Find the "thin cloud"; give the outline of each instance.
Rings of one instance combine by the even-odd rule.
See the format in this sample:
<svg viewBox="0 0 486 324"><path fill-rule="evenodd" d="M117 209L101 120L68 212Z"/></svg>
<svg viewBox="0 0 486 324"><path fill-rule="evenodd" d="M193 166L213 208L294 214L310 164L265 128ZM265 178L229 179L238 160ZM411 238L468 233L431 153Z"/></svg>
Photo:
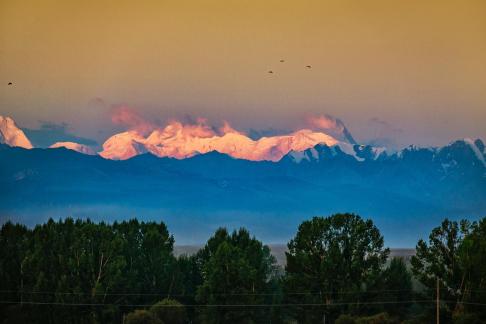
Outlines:
<svg viewBox="0 0 486 324"><path fill-rule="evenodd" d="M50 121L39 121L40 127L36 129L23 128L23 130L32 143L36 147L48 147L53 144L60 141L67 142L75 142L81 144L92 146L96 146L98 143L91 139L78 136L72 133L70 129L70 125L67 123L57 123Z"/></svg>

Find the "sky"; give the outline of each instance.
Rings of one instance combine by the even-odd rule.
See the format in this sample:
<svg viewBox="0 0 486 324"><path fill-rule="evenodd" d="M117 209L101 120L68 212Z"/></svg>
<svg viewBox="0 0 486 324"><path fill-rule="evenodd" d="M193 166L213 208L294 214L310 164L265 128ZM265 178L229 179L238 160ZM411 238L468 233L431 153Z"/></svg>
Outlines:
<svg viewBox="0 0 486 324"><path fill-rule="evenodd" d="M12 116L20 126L33 130L65 132L71 137L101 143L121 127L112 123L110 113L116 106L127 106L156 123L163 123L171 118L206 118L215 123L227 120L238 130L295 130L309 114L328 114L342 119L358 142L389 143L396 145L443 145L454 139L468 137L486 139L486 0L366 0L278 0L208 0L108 1L0 0L0 115Z"/></svg>

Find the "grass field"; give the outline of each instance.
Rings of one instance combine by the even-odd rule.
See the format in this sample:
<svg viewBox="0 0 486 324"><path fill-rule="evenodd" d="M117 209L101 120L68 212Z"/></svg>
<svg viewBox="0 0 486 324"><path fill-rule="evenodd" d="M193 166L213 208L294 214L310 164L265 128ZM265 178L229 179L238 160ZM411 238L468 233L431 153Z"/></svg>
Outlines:
<svg viewBox="0 0 486 324"><path fill-rule="evenodd" d="M278 265L285 266L285 253L287 250L287 246L284 244L270 244L271 253L274 255L277 261ZM390 258L395 257L403 257L408 264L410 259L415 253L415 249L411 248L395 248L390 250ZM175 245L174 248L174 254L177 256L182 254L191 255L197 253L197 251L203 247L199 245Z"/></svg>

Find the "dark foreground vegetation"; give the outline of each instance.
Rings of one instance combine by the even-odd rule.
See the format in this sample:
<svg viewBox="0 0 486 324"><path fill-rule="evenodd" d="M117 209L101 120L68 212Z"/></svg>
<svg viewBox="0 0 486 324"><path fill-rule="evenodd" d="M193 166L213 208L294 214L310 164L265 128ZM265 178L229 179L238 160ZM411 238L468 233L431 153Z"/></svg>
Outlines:
<svg viewBox="0 0 486 324"><path fill-rule="evenodd" d="M389 250L384 247L383 237L372 222L351 214L339 214L329 217L316 217L301 224L295 236L288 244L285 269L279 269L269 249L244 229L230 233L225 229L218 229L196 255L175 257L173 253L174 240L163 223L143 222L132 220L110 224L68 219L56 222L51 220L32 229L8 222L1 227L0 237L0 322L7 323L308 323L433 323L436 319L436 298L439 291L440 323L483 323L486 316L486 219L472 223L465 221L459 223L446 220L431 232L428 241L419 241L410 265L400 258L388 259Z"/></svg>

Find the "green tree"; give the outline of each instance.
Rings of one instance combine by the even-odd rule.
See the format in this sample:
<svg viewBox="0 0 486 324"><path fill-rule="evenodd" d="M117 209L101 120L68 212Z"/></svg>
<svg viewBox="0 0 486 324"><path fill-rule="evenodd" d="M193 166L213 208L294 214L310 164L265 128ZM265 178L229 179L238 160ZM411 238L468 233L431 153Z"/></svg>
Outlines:
<svg viewBox="0 0 486 324"><path fill-rule="evenodd" d="M440 226L433 229L429 236L429 240L428 244L423 240L419 240L416 247L416 255L412 257L411 261L413 275L429 290L426 292L429 297L434 297L438 279L440 290L442 300L447 300L449 303L444 303L440 306L445 313L446 318L450 319L454 310L460 306L459 302L464 294L464 290L467 282L466 273L461 265L461 261L459 250L464 239L470 232L471 224L465 220L459 223L445 219Z"/></svg>
<svg viewBox="0 0 486 324"><path fill-rule="evenodd" d="M395 257L390 261L390 263L383 273L383 284L384 290L381 294L383 299L391 303L386 305L385 308L389 314L404 317L407 313L407 311L412 304L407 302L413 299L412 277L410 271L408 270L403 258Z"/></svg>
<svg viewBox="0 0 486 324"><path fill-rule="evenodd" d="M194 255L189 256L187 255L180 255L177 259L174 271L174 286L173 290L176 293L178 301L185 305L193 305L197 303L195 298L198 288L203 282L200 270L198 257ZM188 319L193 322L196 318L196 311L194 307L190 307L186 309Z"/></svg>
<svg viewBox="0 0 486 324"><path fill-rule="evenodd" d="M463 308L456 313L457 323L459 318L463 319L462 322L468 322L464 319L475 317L480 318L486 318L486 309L475 303L483 303L486 299L486 218L482 218L479 222L474 222L471 226L470 232L463 240L459 250L459 256L461 263L461 269L463 273L464 282L463 287L464 287L461 301ZM470 322L473 323L472 319Z"/></svg>
<svg viewBox="0 0 486 324"><path fill-rule="evenodd" d="M30 233L25 226L6 222L0 230L0 299L6 301L17 301L21 302L24 298L22 292L24 289L24 271L22 264L28 245L30 237ZM20 307L13 307L7 304L0 304L0 318L15 317L20 317L24 316Z"/></svg>
<svg viewBox="0 0 486 324"><path fill-rule="evenodd" d="M267 322L271 312L266 311L261 307L240 307L236 305L262 305L271 300L271 296L266 295L271 289L270 283L275 271L275 261L268 248L259 241L251 237L248 231L241 229L230 234L224 229L218 229L213 237L209 239L204 249L199 252L198 256L203 282L197 291L197 298L198 303L209 305L201 310L202 320L207 323L225 323L234 322L238 323Z"/></svg>
<svg viewBox="0 0 486 324"><path fill-rule="evenodd" d="M89 318L93 321L107 321L109 314L98 307L78 307L77 314L59 304L68 303L97 304L107 302L108 294L121 279L126 264L123 254L124 242L122 238L115 234L110 226L104 223L95 224L89 220L84 221L80 220L75 221L69 218L65 220L57 222L50 220L45 224L36 226L33 231L31 246L27 252L23 262L23 268L27 270L26 277L30 291L34 292L29 299L37 303L53 303L53 305L39 306L35 312L39 317L39 321L43 321L47 318L52 322L76 322L83 318Z"/></svg>
<svg viewBox="0 0 486 324"><path fill-rule="evenodd" d="M170 296L176 288L180 271L172 254L173 238L168 232L165 224L150 222L146 223L135 220L113 224L95 223L89 220L75 220L68 218L64 220L55 221L51 219L31 230L19 225L5 223L0 230L0 284L3 290L9 290L9 295L3 295L1 300L11 300L20 302L20 308L0 305L0 315L5 318L19 317L15 314L20 309L22 317L33 323L63 323L120 322L122 313L118 305L143 304L153 304L163 296ZM77 306L67 307L63 304L76 304ZM99 307L100 303L108 306Z"/></svg>
<svg viewBox="0 0 486 324"><path fill-rule="evenodd" d="M325 318L332 321L340 314L352 311L351 307L341 306L332 306L333 303L359 302L361 294L376 282L386 261L389 250L384 248L383 238L371 220L363 220L359 216L351 214L337 214L329 217L315 217L311 220L305 221L299 226L297 234L288 244L285 284L285 291L289 303L311 305L309 306L292 308L294 318L300 323L312 323L321 322Z"/></svg>
<svg viewBox="0 0 486 324"><path fill-rule="evenodd" d="M124 248L122 254L126 262L126 265L123 277L113 289L117 291L129 291L132 295L122 296L117 299L117 303L134 304L153 304L158 301L161 297L169 297L174 291L173 287L177 270L176 263L176 259L173 255L173 249L174 239L164 223L148 222L140 222L135 219L127 221L113 223L113 231L125 241ZM143 292L139 295L135 293Z"/></svg>

